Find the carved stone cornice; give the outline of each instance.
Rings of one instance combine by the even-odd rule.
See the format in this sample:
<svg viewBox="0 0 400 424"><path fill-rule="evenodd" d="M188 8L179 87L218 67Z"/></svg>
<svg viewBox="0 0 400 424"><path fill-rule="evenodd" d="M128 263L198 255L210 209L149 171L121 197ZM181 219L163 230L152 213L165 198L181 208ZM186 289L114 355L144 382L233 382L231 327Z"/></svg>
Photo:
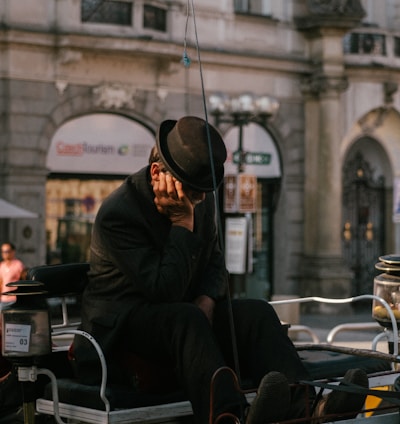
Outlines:
<svg viewBox="0 0 400 424"><path fill-rule="evenodd" d="M135 108L135 101L134 97L136 92L136 89L128 85L118 84L111 84L104 84L93 88L94 104L99 107L119 109L124 107L129 108Z"/></svg>
<svg viewBox="0 0 400 424"><path fill-rule="evenodd" d="M344 76L337 77L329 76L319 73L317 73L305 78L301 82L301 90L303 94L311 96L320 96L321 94L332 93L339 94L344 91L348 88L348 79Z"/></svg>
<svg viewBox="0 0 400 424"><path fill-rule="evenodd" d="M308 14L304 16L300 16L295 19L298 29L303 30L309 30L324 27L349 29L358 26L361 20L365 16L365 12L361 4L360 0L307 0L307 4Z"/></svg>
<svg viewBox="0 0 400 424"><path fill-rule="evenodd" d="M370 112L358 120L358 123L362 130L363 134L371 134L378 128L382 126L384 121L390 113L392 109L390 106L381 106Z"/></svg>

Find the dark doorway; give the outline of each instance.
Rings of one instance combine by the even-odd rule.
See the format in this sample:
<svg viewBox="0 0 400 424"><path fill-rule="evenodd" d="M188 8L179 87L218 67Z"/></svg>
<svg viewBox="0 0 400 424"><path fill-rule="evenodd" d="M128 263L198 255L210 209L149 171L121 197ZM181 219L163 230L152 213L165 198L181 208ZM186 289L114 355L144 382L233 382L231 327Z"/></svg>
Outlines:
<svg viewBox="0 0 400 424"><path fill-rule="evenodd" d="M379 257L384 254L385 238L385 227L384 223L385 211L385 181L383 175L375 176L373 168L360 151L357 151L346 164L343 170L343 223L342 242L343 256L347 265L354 273L352 284L352 295L373 294L373 281L376 274L375 265Z"/></svg>

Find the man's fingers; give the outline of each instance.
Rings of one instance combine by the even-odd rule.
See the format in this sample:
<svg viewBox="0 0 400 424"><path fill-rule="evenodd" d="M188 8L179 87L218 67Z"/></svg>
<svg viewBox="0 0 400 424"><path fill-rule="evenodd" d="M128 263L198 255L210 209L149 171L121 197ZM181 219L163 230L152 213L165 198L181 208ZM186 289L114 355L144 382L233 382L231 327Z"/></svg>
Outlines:
<svg viewBox="0 0 400 424"><path fill-rule="evenodd" d="M178 198L177 192L175 187L175 183L176 179L172 177L172 175L168 173L165 175L166 187L166 191L169 197L170 197L175 200L179 199Z"/></svg>
<svg viewBox="0 0 400 424"><path fill-rule="evenodd" d="M183 189L182 183L175 178L169 173L160 172L158 179L153 182L154 202L158 212L167 215L172 221L185 216L192 216L194 207L185 193Z"/></svg>
<svg viewBox="0 0 400 424"><path fill-rule="evenodd" d="M174 179L176 194L177 192L177 196L181 201L186 196L183 190L183 184L179 181L175 179Z"/></svg>
<svg viewBox="0 0 400 424"><path fill-rule="evenodd" d="M167 186L166 177L165 173L161 172L160 172L158 180L155 185L154 188L155 192L157 189L158 194L161 196L166 196L167 194Z"/></svg>
<svg viewBox="0 0 400 424"><path fill-rule="evenodd" d="M169 173L160 172L158 180L154 182L153 186L153 190L157 198L158 197L170 198L177 201L178 197L175 186L174 179Z"/></svg>

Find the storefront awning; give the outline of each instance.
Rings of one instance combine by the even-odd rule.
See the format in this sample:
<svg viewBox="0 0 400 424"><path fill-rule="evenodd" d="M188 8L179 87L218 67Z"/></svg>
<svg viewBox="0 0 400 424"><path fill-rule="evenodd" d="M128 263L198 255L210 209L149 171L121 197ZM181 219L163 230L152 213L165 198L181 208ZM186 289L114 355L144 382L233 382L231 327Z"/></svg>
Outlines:
<svg viewBox="0 0 400 424"><path fill-rule="evenodd" d="M30 218L37 218L38 214L35 213L22 208L11 203L5 200L0 198L0 219L7 219Z"/></svg>

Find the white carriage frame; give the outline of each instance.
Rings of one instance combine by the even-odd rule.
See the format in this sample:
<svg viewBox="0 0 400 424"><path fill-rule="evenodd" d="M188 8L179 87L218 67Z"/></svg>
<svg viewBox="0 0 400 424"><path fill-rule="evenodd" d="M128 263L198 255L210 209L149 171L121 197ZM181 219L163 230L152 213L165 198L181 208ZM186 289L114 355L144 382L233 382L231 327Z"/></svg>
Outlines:
<svg viewBox="0 0 400 424"><path fill-rule="evenodd" d="M61 298L63 323L53 326L53 337L80 334L91 342L97 351L101 365L102 376L99 394L104 404L104 410L100 410L62 403L58 401L58 394L57 379L51 371L43 368L30 367L29 369L19 369L19 380L35 381L38 374L44 374L49 377L52 385L52 392L53 400L37 399L36 404L36 412L54 416L58 424L65 424L62 418L81 423L96 424L161 423L173 423L181 417L192 415L192 409L189 401L177 402L154 406L115 410L111 411L110 403L106 396L107 374L107 365L102 350L94 338L89 334L81 330L64 328L80 324L70 322L65 298ZM398 351L398 331L396 319L388 303L383 299L374 295L362 295L349 298L337 299L318 297L313 297L279 300L269 302L273 305L313 302L336 304L343 304L356 302L362 300L374 300L381 303L386 309L390 317L393 330L393 356L397 360L393 362L393 368L399 358ZM343 324L334 328L328 336L328 343L332 342L337 332L363 328L375 328L374 323L355 323L353 324ZM395 379L400 374L394 373L384 377L373 377L370 381L370 387L393 384ZM373 417L368 418L368 423L391 424L399 417L397 412L378 416L378 421ZM293 325L291 331L305 331L311 336L314 342L320 341L309 327ZM384 331L372 340L371 350L376 350L378 341L385 336ZM353 420L339 421L344 424L359 423L362 417ZM245 394L250 403L254 397L254 393Z"/></svg>

